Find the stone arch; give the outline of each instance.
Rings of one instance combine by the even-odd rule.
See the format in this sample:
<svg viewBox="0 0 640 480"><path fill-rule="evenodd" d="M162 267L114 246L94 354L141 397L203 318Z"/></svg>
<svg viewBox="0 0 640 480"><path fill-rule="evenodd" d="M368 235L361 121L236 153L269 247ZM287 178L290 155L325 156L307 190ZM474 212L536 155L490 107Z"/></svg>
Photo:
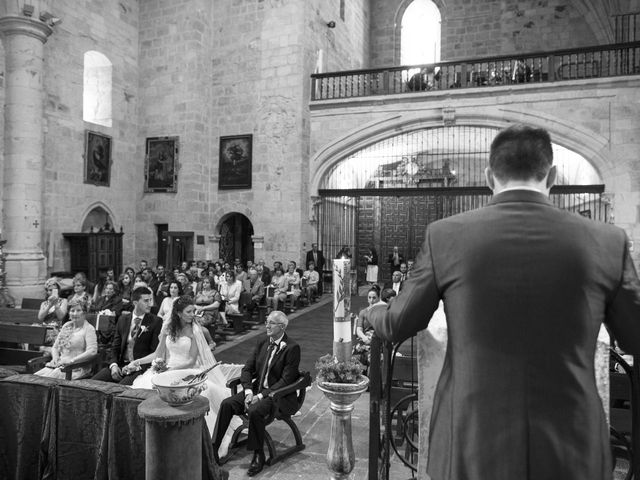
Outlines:
<svg viewBox="0 0 640 480"><path fill-rule="evenodd" d="M80 231L84 233L88 233L93 225L96 232L107 222L115 229L118 222L113 212L107 205L100 201L97 201L88 206L81 215L82 220L80 224Z"/></svg>
<svg viewBox="0 0 640 480"><path fill-rule="evenodd" d="M550 133L553 143L560 145L581 155L592 165L605 184L607 174L614 166L607 154L608 139L586 128L568 122L561 118L543 114L538 112L534 113L522 111L499 109L494 107L485 109L481 112L456 112L456 125L478 126L504 128L517 122L544 128ZM321 147L311 160L312 171L309 188L310 196L317 196L322 181L330 168L352 154L368 146L401 133L427 128L442 127L442 114L438 110L425 114L425 112L415 112L394 115L363 125L328 144Z"/></svg>
<svg viewBox="0 0 640 480"><path fill-rule="evenodd" d="M221 215L215 227L215 232L219 237L219 257L232 264L234 258L239 258L243 263L247 260L253 260L254 255L253 240L252 238L255 232L255 228L248 215L237 211L228 211Z"/></svg>

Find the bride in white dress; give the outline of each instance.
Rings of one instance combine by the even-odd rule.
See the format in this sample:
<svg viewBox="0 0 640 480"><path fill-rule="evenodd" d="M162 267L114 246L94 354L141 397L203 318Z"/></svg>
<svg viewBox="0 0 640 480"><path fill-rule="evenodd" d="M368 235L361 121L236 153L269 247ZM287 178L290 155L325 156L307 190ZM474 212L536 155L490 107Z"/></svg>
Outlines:
<svg viewBox="0 0 640 480"><path fill-rule="evenodd" d="M192 297L182 296L175 300L170 318L163 325L156 351L129 364L129 369L137 369L139 365L153 362L157 363L161 358L169 369L181 369L190 368L205 369L210 367L216 363L199 324L194 321L195 307ZM243 365L233 364L219 364L208 373L207 388L201 393L210 401L210 409L205 418L209 431L213 435L217 415L221 402L232 393L225 385L230 379L239 377ZM151 378L158 373L153 366L143 374L135 379L132 386L135 388L152 389ZM232 432L242 423L238 417L234 417L219 450L220 457L226 455Z"/></svg>

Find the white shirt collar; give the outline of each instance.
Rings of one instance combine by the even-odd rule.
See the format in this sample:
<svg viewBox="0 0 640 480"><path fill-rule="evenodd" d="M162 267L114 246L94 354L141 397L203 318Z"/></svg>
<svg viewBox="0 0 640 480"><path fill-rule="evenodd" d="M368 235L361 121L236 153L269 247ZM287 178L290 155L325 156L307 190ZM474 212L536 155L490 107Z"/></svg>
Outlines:
<svg viewBox="0 0 640 480"><path fill-rule="evenodd" d="M525 190L532 191L540 193L544 193L539 189L534 187L528 186L513 186L515 187L511 187L505 188L498 193L500 193L517 190Z"/></svg>

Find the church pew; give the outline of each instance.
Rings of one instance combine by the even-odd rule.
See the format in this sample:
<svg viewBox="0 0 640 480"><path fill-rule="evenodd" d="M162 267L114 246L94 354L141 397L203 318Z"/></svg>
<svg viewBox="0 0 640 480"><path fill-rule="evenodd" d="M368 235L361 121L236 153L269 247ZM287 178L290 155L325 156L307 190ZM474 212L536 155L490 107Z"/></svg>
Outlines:
<svg viewBox="0 0 640 480"><path fill-rule="evenodd" d="M37 317L38 313L38 310L28 309L4 308L0 308L0 322L7 323L29 324L38 323L39 321Z"/></svg>
<svg viewBox="0 0 640 480"><path fill-rule="evenodd" d="M30 360L43 356L43 352L38 349L39 346L44 345L47 332L47 328L43 326L18 324L0 323L0 361L0 365L11 365L22 371L27 371ZM22 344L28 344L30 348L27 350L16 347Z"/></svg>

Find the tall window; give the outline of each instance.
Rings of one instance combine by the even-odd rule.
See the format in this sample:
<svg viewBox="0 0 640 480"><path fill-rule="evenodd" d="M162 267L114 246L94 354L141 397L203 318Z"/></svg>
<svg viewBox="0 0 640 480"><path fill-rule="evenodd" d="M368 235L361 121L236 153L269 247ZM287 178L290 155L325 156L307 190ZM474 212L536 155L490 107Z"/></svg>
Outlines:
<svg viewBox="0 0 640 480"><path fill-rule="evenodd" d="M106 56L96 51L88 51L84 55L83 96L83 120L108 127L112 127L112 64Z"/></svg>
<svg viewBox="0 0 640 480"><path fill-rule="evenodd" d="M440 62L441 31L441 17L438 7L430 0L415 0L406 8L401 21L401 65L412 65Z"/></svg>

